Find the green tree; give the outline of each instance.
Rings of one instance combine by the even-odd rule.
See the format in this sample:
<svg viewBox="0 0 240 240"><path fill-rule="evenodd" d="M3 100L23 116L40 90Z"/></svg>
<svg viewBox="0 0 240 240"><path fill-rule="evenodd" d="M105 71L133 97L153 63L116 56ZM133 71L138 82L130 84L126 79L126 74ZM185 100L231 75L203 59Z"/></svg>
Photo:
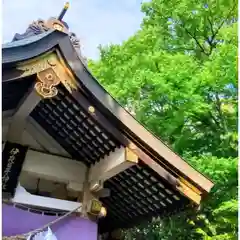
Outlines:
<svg viewBox="0 0 240 240"><path fill-rule="evenodd" d="M202 209L197 215L186 212L160 221L156 221L147 226L139 227L131 231L131 239L164 239L169 240L173 239L234 240L237 236L237 163L237 102L237 2L232 0L205 1L181 0L168 1L164 0L153 0L142 5L142 10L145 14L140 30L126 41L119 45L99 46L100 60L96 62L89 60L89 66L94 74L108 91L145 126L162 139L176 151L187 159L191 164L214 180L216 184L208 200L203 203Z"/></svg>
<svg viewBox="0 0 240 240"><path fill-rule="evenodd" d="M225 40L218 43L210 55L199 60L194 54L190 54L179 51L172 52L164 49L165 44L156 26L145 27L135 35L121 45L114 45L100 48L101 58L99 62L89 63L94 73L111 94L123 105L131 111L135 113L135 117L152 131L175 149L180 154L188 152L195 155L209 152L220 157L237 156L236 144L237 140L236 130L237 114L237 36L237 23L220 27L216 38Z"/></svg>

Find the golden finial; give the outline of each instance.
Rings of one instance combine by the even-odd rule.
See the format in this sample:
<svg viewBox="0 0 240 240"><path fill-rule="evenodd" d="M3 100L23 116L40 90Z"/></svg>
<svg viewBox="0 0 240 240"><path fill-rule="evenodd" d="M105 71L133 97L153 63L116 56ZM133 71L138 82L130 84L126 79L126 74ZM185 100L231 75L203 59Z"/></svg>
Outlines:
<svg viewBox="0 0 240 240"><path fill-rule="evenodd" d="M68 10L67 9L69 8L70 4L69 2L66 2L64 6L64 9Z"/></svg>
<svg viewBox="0 0 240 240"><path fill-rule="evenodd" d="M58 18L57 19L61 21L63 18L70 5L69 2L66 2L63 9L62 10Z"/></svg>

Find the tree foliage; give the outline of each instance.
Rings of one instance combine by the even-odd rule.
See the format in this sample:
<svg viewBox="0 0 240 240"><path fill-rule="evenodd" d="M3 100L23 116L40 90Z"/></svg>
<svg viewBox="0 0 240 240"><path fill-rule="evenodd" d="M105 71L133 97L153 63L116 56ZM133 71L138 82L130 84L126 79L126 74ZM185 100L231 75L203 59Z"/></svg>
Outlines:
<svg viewBox="0 0 240 240"><path fill-rule="evenodd" d="M200 0L175 0L171 1L161 0L153 0L142 5L142 10L145 14L140 30L126 41L119 45L99 46L100 61L89 61L89 65L95 75L109 92L144 125L158 136L202 172L214 180L216 184L208 200L205 201L199 215L186 213L153 223L149 226L132 230L130 239L195 239L214 240L236 239L237 233L237 94L237 0L204 1Z"/></svg>

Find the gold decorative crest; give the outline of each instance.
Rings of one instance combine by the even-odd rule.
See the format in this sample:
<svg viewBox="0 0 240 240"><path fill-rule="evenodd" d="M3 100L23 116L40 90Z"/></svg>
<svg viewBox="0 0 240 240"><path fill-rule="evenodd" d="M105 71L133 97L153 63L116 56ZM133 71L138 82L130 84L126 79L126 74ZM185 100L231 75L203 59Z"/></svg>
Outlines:
<svg viewBox="0 0 240 240"><path fill-rule="evenodd" d="M72 73L67 67L64 62L61 58L61 55L56 52L52 52L47 54L46 54L32 60L19 64L17 69L22 71L21 77L24 77L36 74L37 76L37 83L35 84L35 88L39 95L45 98L50 98L56 96L58 92L56 86L61 82L67 90L71 93L75 89L77 89L77 83Z"/></svg>
<svg viewBox="0 0 240 240"><path fill-rule="evenodd" d="M54 86L56 86L60 83L60 79L59 78L51 67L47 69L42 71L37 74L37 80L40 80L35 84L35 88L38 94L44 98L51 98L56 96L58 92L57 88Z"/></svg>

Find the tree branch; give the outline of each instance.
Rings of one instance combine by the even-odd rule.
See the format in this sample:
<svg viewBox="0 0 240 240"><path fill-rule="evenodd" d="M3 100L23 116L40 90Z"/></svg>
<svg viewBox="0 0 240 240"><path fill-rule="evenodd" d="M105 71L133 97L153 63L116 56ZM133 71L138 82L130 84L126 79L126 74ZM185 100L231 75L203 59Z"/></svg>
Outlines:
<svg viewBox="0 0 240 240"><path fill-rule="evenodd" d="M208 52L207 54L205 50L196 37L196 35L194 35L183 25L185 24L181 24L181 25L188 34L189 35L192 37L198 46L205 55L209 56L209 55Z"/></svg>
<svg viewBox="0 0 240 240"><path fill-rule="evenodd" d="M209 55L211 55L212 51L216 46L215 43L213 46L213 43L216 37L219 32L219 31L222 27L225 22L231 15L235 7L235 4L229 12L226 18L226 19L223 20L217 28L215 32L214 33L213 25L208 16L208 18L207 18L210 25L211 30L212 34L211 39L210 41L206 41L209 43L210 47Z"/></svg>
<svg viewBox="0 0 240 240"><path fill-rule="evenodd" d="M190 37L192 37L201 51L203 53L207 56L210 56L214 48L216 48L216 44L214 44L214 41L219 31L222 27L226 20L227 19L230 17L235 7L234 5L231 10L229 12L227 16L220 24L214 32L214 29L213 24L209 17L207 19L210 25L211 33L212 35L210 40L207 36L204 36L210 47L210 48L209 52L206 52L206 51L202 45L201 45L196 36L196 34L192 34L184 25L184 23L180 23L180 24Z"/></svg>
<svg viewBox="0 0 240 240"><path fill-rule="evenodd" d="M214 32L213 25L209 17L207 17L208 22L209 22L212 35L213 37L215 33Z"/></svg>
<svg viewBox="0 0 240 240"><path fill-rule="evenodd" d="M218 93L215 94L216 100L216 108L218 112L220 120L221 120L222 125L225 132L225 133L229 131L228 130L225 118L222 112L221 108L222 104L220 99Z"/></svg>

